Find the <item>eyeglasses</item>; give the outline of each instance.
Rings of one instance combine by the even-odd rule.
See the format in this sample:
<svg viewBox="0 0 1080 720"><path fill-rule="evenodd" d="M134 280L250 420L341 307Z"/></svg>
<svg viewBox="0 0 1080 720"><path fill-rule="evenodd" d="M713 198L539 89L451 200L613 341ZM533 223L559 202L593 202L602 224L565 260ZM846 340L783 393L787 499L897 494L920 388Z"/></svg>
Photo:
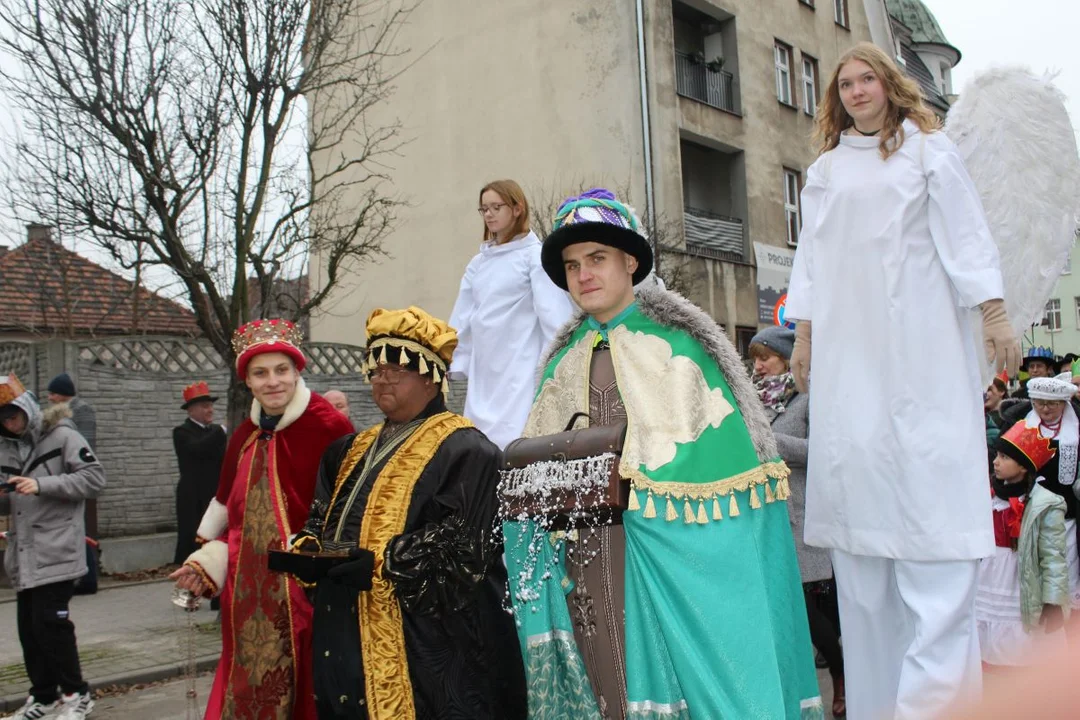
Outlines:
<svg viewBox="0 0 1080 720"><path fill-rule="evenodd" d="M368 371L367 376L370 382L379 381L388 384L398 384L409 369L402 366L393 364L380 364L375 369Z"/></svg>
<svg viewBox="0 0 1080 720"><path fill-rule="evenodd" d="M497 214L500 210L508 204L506 203L494 203L486 206L481 206L477 208L478 213L485 217L488 213Z"/></svg>
<svg viewBox="0 0 1080 720"><path fill-rule="evenodd" d="M1048 400L1036 399L1032 401L1032 405L1037 408L1051 408L1060 407L1065 405L1065 401L1061 400Z"/></svg>

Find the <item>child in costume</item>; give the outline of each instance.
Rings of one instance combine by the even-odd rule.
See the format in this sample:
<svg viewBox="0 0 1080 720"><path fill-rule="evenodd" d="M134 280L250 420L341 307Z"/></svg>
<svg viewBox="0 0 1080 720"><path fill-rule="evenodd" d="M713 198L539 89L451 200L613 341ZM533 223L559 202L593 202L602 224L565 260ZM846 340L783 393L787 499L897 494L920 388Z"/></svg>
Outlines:
<svg viewBox="0 0 1080 720"><path fill-rule="evenodd" d="M500 180L488 184L480 190L478 210L484 222L483 244L466 268L449 323L458 333L459 342L450 371L452 377L469 379L464 414L500 448L521 436L536 388L535 371L543 351L562 324L569 320L574 310L567 293L556 287L546 275L540 263L541 241L529 228L529 207L521 187L513 180Z"/></svg>
<svg viewBox="0 0 1080 720"><path fill-rule="evenodd" d="M993 516L996 547L994 555L981 561L976 602L976 612L982 658L985 665L1000 666L1026 665L1034 662L1038 654L1065 645L1063 625L1070 611L1068 568L1066 557L1065 501L1036 482L1036 474L1056 453L1051 441L1038 430L1022 422L1014 425L997 442L993 478Z"/></svg>

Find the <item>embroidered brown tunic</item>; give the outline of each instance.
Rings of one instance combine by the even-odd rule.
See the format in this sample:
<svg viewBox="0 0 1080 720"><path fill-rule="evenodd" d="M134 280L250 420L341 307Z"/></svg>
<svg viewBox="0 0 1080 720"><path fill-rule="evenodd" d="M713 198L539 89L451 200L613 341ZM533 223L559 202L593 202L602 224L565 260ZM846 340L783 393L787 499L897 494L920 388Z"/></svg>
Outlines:
<svg viewBox="0 0 1080 720"><path fill-rule="evenodd" d="M568 598L574 626L575 638L602 715L605 719L620 720L624 718L627 701L624 634L625 546L623 527L619 524L595 529L582 529L570 555L569 570L576 587ZM608 425L627 420L627 413L617 387L610 350L605 342L594 349L589 384L589 411L591 425Z"/></svg>

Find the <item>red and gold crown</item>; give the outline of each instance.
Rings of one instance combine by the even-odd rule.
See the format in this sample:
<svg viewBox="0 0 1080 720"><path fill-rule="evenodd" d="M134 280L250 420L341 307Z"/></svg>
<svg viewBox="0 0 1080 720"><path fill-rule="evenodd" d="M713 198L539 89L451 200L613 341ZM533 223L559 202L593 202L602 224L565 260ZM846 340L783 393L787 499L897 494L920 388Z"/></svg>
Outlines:
<svg viewBox="0 0 1080 720"><path fill-rule="evenodd" d="M247 365L253 357L264 353L279 352L286 354L292 359L298 371L303 369L307 361L300 348L303 338L301 332L292 321L281 319L261 319L246 323L235 331L232 341L232 347L237 356L236 365L238 374L242 379L246 377Z"/></svg>
<svg viewBox="0 0 1080 720"><path fill-rule="evenodd" d="M217 401L216 397L211 396L209 387L207 382L203 381L198 381L184 388L182 395L184 402L180 409L185 409L195 402L202 400Z"/></svg>
<svg viewBox="0 0 1080 720"><path fill-rule="evenodd" d="M25 392L25 388L14 373L10 373L7 378L0 380L0 405L5 405L10 403Z"/></svg>
<svg viewBox="0 0 1080 720"><path fill-rule="evenodd" d="M1056 453L1056 449L1052 447L1050 438L1043 438L1038 427L1028 427L1024 420L1015 424L1005 433L1001 436L995 445L995 449L1011 457L1030 471L1034 473L1039 471Z"/></svg>

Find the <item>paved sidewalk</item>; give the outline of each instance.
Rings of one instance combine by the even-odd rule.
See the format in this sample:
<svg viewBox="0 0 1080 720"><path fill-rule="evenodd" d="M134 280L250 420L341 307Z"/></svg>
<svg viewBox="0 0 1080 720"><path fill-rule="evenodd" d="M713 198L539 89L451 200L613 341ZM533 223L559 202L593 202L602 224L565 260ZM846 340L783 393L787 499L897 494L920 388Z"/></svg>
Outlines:
<svg viewBox="0 0 1080 720"><path fill-rule="evenodd" d="M196 685L197 696L193 709L186 696L187 684L182 680L133 691L124 695L96 700L95 708L91 716L93 720L201 720L208 698L213 678L209 673L198 678Z"/></svg>
<svg viewBox="0 0 1080 720"><path fill-rule="evenodd" d="M93 685L145 682L181 675L187 664L188 637L193 639L197 664L204 669L214 667L220 654L220 628L207 602L192 616L195 626L189 633L187 615L171 603L172 581L161 580L100 590L96 595L74 597L71 603L71 616L76 628L83 675ZM0 672L0 711L21 705L29 688L23 665L21 647L18 639L15 602L0 603Z"/></svg>

